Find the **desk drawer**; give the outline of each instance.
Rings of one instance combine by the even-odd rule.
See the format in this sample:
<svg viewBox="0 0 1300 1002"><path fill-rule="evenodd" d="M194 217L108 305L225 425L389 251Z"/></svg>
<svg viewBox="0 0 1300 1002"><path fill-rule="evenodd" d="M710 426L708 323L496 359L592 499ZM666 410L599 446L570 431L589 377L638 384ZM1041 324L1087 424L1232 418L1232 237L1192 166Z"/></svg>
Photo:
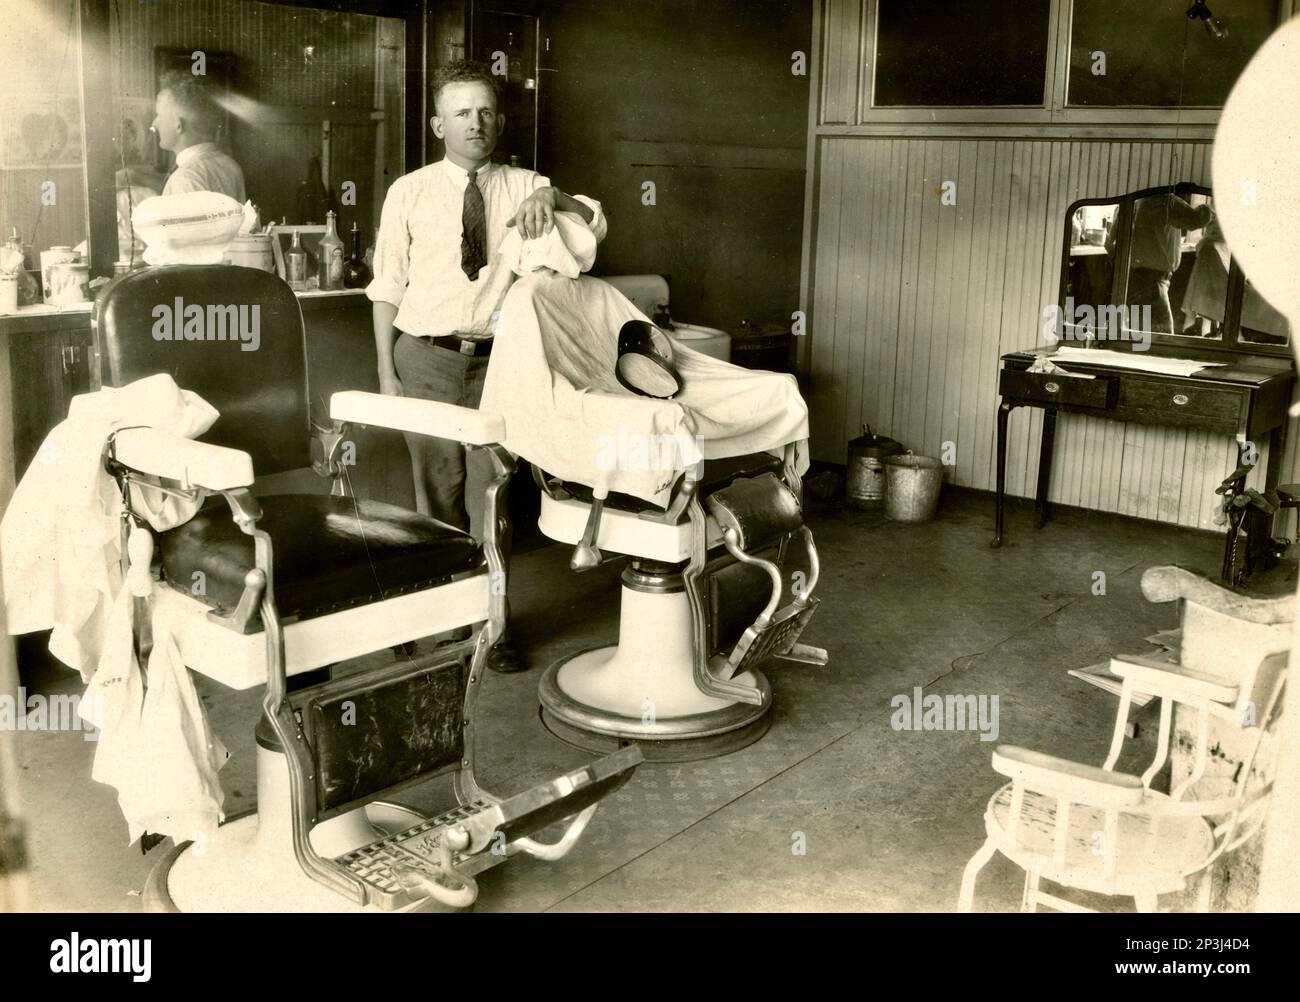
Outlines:
<svg viewBox="0 0 1300 1002"><path fill-rule="evenodd" d="M1123 381L1119 404L1127 420L1139 420L1147 423L1172 425L1227 434L1236 434L1249 395L1245 390L1224 386L1209 386L1151 378L1127 377Z"/></svg>
<svg viewBox="0 0 1300 1002"><path fill-rule="evenodd" d="M1076 376L1027 372L1023 370L1003 369L1000 374L999 392L1004 397L1010 397L1039 404L1055 404L1063 406L1102 409L1114 409L1118 398L1118 377L1100 376L1090 379Z"/></svg>

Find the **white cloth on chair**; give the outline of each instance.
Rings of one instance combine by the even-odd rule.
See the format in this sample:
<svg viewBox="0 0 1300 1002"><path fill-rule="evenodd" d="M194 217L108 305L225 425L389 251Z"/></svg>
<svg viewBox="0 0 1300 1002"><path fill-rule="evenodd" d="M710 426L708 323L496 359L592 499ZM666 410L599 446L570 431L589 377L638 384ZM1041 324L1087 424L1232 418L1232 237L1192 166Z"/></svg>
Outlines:
<svg viewBox="0 0 1300 1002"><path fill-rule="evenodd" d="M506 448L559 478L627 494L664 507L679 473L700 461L764 451L780 452L787 443L798 443L797 472L807 470L808 411L792 375L746 369L707 356L674 341L674 362L684 386L672 401L639 397L619 385L614 374L619 330L627 320L648 318L610 284L589 277L571 278L541 270L516 281L503 302L480 408L505 416Z"/></svg>
<svg viewBox="0 0 1300 1002"><path fill-rule="evenodd" d="M169 632L155 619L147 697L132 645L131 596L120 571L120 493L103 466L104 447L114 430L149 425L192 439L211 427L219 413L198 395L180 389L169 374L157 374L129 384L74 397L67 418L52 430L21 480L0 525L0 541L8 631L14 634L51 629L50 652L89 681L81 715L101 728L92 776L117 788L133 842L145 830L184 840L213 829L221 816L221 793L215 773L229 756L209 730L193 684ZM133 488L132 509L162 531L190 519L201 503Z"/></svg>

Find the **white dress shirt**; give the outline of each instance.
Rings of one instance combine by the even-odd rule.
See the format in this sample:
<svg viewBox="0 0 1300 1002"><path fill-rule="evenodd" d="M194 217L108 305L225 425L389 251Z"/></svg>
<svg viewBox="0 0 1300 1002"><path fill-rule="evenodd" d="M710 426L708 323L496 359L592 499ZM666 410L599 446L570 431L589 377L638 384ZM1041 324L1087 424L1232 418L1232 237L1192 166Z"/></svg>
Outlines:
<svg viewBox="0 0 1300 1002"><path fill-rule="evenodd" d="M176 154L176 168L166 180L162 195L180 194L198 191L213 191L227 195L242 204L246 199L244 179L242 170L237 162L210 141L189 146Z"/></svg>
<svg viewBox="0 0 1300 1002"><path fill-rule="evenodd" d="M397 305L396 328L416 336L445 336L453 333L475 339L491 336L496 313L513 277L497 252L519 205L537 189L551 185L549 179L533 171L490 163L477 170L476 182L483 194L486 216L488 263L471 282L461 267L462 212L469 172L445 158L397 179L386 194L373 260L374 278L365 291L369 299ZM608 227L600 203L582 196L573 196L593 211L592 230L598 241L604 237Z"/></svg>

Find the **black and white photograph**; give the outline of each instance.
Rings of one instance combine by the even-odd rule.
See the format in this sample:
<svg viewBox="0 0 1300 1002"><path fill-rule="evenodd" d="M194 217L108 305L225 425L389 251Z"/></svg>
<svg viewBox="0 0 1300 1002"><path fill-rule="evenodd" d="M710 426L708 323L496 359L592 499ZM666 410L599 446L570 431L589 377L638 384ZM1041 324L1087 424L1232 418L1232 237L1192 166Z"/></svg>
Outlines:
<svg viewBox="0 0 1300 1002"><path fill-rule="evenodd" d="M1300 523L1300 0L0 0L0 918L83 916L37 942L33 970L147 981L175 914L235 916L316 914L344 935L356 913L434 913L439 934L469 938L475 916L576 916L942 916L949 934L994 949L1009 913L1097 913L1069 935L1131 930L1081 949L1100 973L1231 977L1263 971L1242 917L1300 910L1300 704L1285 691L1296 634Z"/></svg>

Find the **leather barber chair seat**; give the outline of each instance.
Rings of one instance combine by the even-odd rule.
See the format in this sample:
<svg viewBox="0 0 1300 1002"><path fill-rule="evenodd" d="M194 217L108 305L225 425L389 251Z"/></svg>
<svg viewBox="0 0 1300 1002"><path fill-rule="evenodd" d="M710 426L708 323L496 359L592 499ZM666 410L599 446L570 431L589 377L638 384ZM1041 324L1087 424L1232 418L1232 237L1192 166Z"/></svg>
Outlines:
<svg viewBox="0 0 1300 1002"><path fill-rule="evenodd" d="M571 565L576 571L595 567L608 551L632 558L623 573L618 643L565 657L545 671L539 690L542 719L554 735L582 749L608 751L634 742L650 760L683 761L723 755L757 741L769 727L772 690L760 668L773 657L825 665L827 652L798 642L816 607L817 551L802 515L792 446L784 460L766 453L703 462L698 477L681 476L665 511L632 497L594 492L587 486L559 482L533 468L542 493L540 528L549 538L576 545ZM808 568L786 572L787 549L795 538L803 541Z"/></svg>
<svg viewBox="0 0 1300 1002"><path fill-rule="evenodd" d="M213 495L194 518L156 537L154 580L134 619L138 650L148 650L150 624L163 616L187 666L236 690L266 685L257 735L258 813L224 823L204 846L178 845L155 868L146 891L147 905L186 910L384 910L469 906L477 894L474 875L518 852L555 860L571 849L603 797L626 781L641 758L636 749L626 749L510 798L493 796L475 778L475 702L488 654L504 628L505 574L499 543L513 458L497 444L505 433L501 418L454 406L351 390L332 396L331 418L457 440L489 454L496 472L487 493L484 541L415 512L348 496L340 479L331 494L253 496L254 468L260 475L311 467L304 332L297 298L281 280L266 272L230 266L176 266L128 274L108 285L94 308L94 333L103 385L121 385L161 371L209 401L222 415L199 442L147 427L116 433L104 458L126 501L123 553L127 534L144 527L130 507L132 485L149 484L189 499ZM199 340L154 341L154 309L182 304L203 317L235 304L260 313L260 340L254 351L203 326ZM456 802L430 819L382 799L392 792L450 771ZM380 651L384 663L291 691L290 678ZM470 639L388 662L389 649L411 650L410 641L466 626L474 627ZM333 453L317 466L337 475L348 428L343 423L331 437ZM571 821L558 843L542 844L529 836L565 818Z"/></svg>

